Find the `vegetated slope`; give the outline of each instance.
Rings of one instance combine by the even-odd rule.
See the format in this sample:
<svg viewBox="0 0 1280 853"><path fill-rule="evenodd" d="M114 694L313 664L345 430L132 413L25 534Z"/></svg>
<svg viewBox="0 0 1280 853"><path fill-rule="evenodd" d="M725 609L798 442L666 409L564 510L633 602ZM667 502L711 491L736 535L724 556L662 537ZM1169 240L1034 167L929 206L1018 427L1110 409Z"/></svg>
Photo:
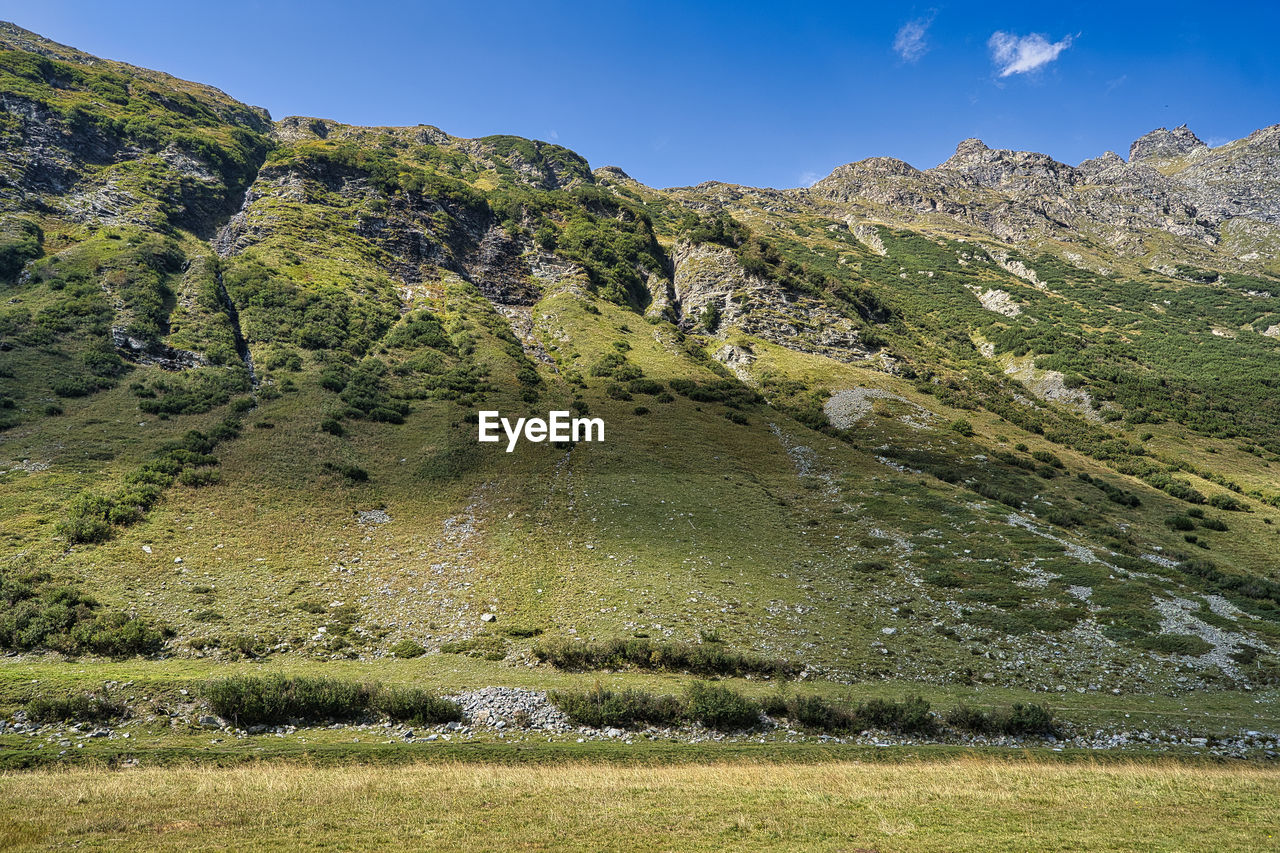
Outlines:
<svg viewBox="0 0 1280 853"><path fill-rule="evenodd" d="M972 140L935 171L883 159L843 167L810 190L757 190L720 184L656 191L557 146L511 137L460 140L434 128L359 128L307 117L274 121L214 90L84 55L8 25L0 32L4 137L0 192L3 594L0 641L8 650L111 654L380 656L411 647L529 662L532 639L639 637L709 643L800 661L816 674L1023 685L1037 689L1150 690L1271 684L1276 678L1280 593L1275 574L1280 409L1273 387L1280 305L1275 295L1276 197L1251 176L1275 171L1275 129L1211 150L1179 131L1144 136L1128 163L1112 156L1071 168L1041 155L990 150ZM564 408L605 418L606 443L520 444L512 454L474 440L477 409L517 416Z"/></svg>

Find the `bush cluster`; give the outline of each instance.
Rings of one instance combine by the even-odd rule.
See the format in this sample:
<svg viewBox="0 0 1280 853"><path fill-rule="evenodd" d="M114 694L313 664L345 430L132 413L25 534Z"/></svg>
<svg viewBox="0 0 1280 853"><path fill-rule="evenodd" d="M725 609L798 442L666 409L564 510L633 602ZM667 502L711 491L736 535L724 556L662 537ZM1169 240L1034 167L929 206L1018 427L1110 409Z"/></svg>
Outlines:
<svg viewBox="0 0 1280 853"><path fill-rule="evenodd" d="M25 711L30 720L41 723L71 721L102 722L125 717L128 712L127 706L123 701L111 697L104 693L80 693L67 696L44 696L35 698L26 704Z"/></svg>
<svg viewBox="0 0 1280 853"><path fill-rule="evenodd" d="M772 716L785 717L808 729L832 733L852 733L875 729L904 734L931 734L937 731L937 722L927 701L917 696L908 697L900 702L876 699L850 706L837 705L818 696L785 697L778 695L765 700L764 710Z"/></svg>
<svg viewBox="0 0 1280 853"><path fill-rule="evenodd" d="M1057 735L1057 731L1052 712L1045 706L1032 703L1014 703L1010 708L985 711L961 704L946 715L945 720L948 725L958 730L980 735L1043 736Z"/></svg>
<svg viewBox="0 0 1280 853"><path fill-rule="evenodd" d="M141 520L145 514L160 498L164 490L185 475L184 483L193 487L217 481L212 466L218 465L218 459L209 453L219 442L239 434L240 422L235 416L230 416L207 434L194 430L188 431L183 438L165 445L152 459L125 476L125 485L109 494L83 492L73 499L67 510L67 516L56 525L56 532L72 543L99 543L109 539L115 526L126 526Z"/></svg>
<svg viewBox="0 0 1280 853"><path fill-rule="evenodd" d="M582 692L553 691L549 694L552 702L576 724L600 728L645 725L665 726L678 724L685 718L686 708L678 698L673 696L658 696L636 689L613 691L597 685L592 691Z"/></svg>
<svg viewBox="0 0 1280 853"><path fill-rule="evenodd" d="M214 713L239 725L280 724L296 719L310 722L331 721L349 721L380 713L396 721L425 725L462 720L462 710L457 704L417 688L400 688L322 677L290 677L272 675L268 676L236 676L207 683L202 693Z"/></svg>
<svg viewBox="0 0 1280 853"><path fill-rule="evenodd" d="M679 671L708 676L759 676L775 678L789 678L799 673L803 667L796 662L755 656L727 650L717 643L692 644L655 642L647 639L617 638L598 642L586 642L555 639L537 643L532 652L541 661L562 669L576 671L609 668L615 669L631 667L650 670Z"/></svg>
<svg viewBox="0 0 1280 853"><path fill-rule="evenodd" d="M809 731L845 735L876 729L898 734L928 736L938 734L943 726L928 701L913 695L898 701L876 699L845 706L817 696L788 696L778 693L757 702L726 686L703 682L693 682L681 696L652 694L638 689L613 690L597 685L587 692L551 691L550 700L576 724L601 728L609 727L664 726L697 723L723 731L747 730L759 725L761 712L775 718L785 718ZM1000 734L1018 736L1048 736L1058 734L1051 710L1042 705L1016 702L1010 708L985 711L961 705L944 716L947 727L975 734Z"/></svg>
<svg viewBox="0 0 1280 853"><path fill-rule="evenodd" d="M45 578L33 577L25 579L0 578L0 648L18 650L48 649L72 655L94 654L112 657L126 657L141 654L154 654L162 648L165 639L161 632L140 619L121 613L103 612L98 602L72 586L49 584Z"/></svg>
<svg viewBox="0 0 1280 853"><path fill-rule="evenodd" d="M633 688L615 691L597 685L588 692L554 691L550 694L551 701L576 724L600 728L644 725L667 726L689 723L700 723L710 728L726 731L749 729L759 725L761 710L759 703L744 697L730 688L696 681L687 688L683 696L657 695Z"/></svg>

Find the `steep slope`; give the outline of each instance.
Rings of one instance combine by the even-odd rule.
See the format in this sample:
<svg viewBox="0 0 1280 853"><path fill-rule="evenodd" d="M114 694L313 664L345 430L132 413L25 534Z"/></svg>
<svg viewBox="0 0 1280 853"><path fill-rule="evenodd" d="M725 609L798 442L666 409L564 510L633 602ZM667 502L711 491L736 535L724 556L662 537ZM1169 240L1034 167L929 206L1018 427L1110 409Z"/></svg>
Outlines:
<svg viewBox="0 0 1280 853"><path fill-rule="evenodd" d="M531 638L646 637L718 644L799 660L816 676L991 683L1045 690L1172 690L1273 684L1280 620L1275 554L1279 407L1273 388L1280 310L1266 238L1274 222L1274 132L1211 150L1174 131L1077 167L968 140L939 168L923 171L887 157L844 166L810 190L761 190L717 184L657 191L554 145L509 137L458 139L432 127L363 128L302 116L275 121L208 88L87 56L8 25L2 29L3 235L3 595L0 643L19 652L381 658L405 639L441 651L530 663ZM523 417L563 408L605 419L605 443L479 445L475 425L480 408Z"/></svg>

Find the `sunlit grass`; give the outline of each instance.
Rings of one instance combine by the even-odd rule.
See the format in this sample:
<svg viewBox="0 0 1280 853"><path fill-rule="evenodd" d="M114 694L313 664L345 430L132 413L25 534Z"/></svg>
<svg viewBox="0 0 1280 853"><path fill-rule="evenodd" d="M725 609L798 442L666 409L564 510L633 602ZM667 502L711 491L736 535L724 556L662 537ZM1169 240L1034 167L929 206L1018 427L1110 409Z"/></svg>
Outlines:
<svg viewBox="0 0 1280 853"><path fill-rule="evenodd" d="M228 769L184 768L125 771L76 770L0 776L0 834L14 848L76 845L80 849L260 849L341 847L345 849L768 850L1257 850L1274 846L1280 775L1275 769L1189 767L1172 764L1067 765L982 759L907 764L750 764L629 767L576 764L508 767L463 764L328 768L278 764Z"/></svg>

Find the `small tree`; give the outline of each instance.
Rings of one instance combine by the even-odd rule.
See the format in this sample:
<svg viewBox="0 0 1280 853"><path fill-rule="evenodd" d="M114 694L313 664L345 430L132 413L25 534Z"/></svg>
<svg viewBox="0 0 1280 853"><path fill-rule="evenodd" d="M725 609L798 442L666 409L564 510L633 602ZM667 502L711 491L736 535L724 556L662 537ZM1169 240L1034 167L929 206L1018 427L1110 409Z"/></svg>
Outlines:
<svg viewBox="0 0 1280 853"><path fill-rule="evenodd" d="M719 306L712 302L704 307L700 317L700 324L710 333L714 333L718 330L721 320L721 312Z"/></svg>

